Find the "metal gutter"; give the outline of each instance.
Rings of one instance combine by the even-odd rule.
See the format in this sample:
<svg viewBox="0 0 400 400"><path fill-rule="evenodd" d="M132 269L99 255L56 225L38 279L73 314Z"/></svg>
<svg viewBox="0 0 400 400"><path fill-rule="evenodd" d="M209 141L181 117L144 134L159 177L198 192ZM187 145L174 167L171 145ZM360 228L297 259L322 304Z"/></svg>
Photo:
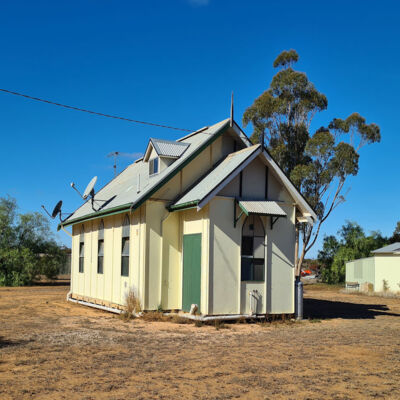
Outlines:
<svg viewBox="0 0 400 400"><path fill-rule="evenodd" d="M174 211L178 211L184 209L196 208L198 204L199 200L194 200L196 201L187 202L176 206L172 205L168 207L168 210L172 212Z"/></svg>
<svg viewBox="0 0 400 400"><path fill-rule="evenodd" d="M99 218L99 217L107 215L108 216L121 213L126 211L130 211L131 203L129 203L124 205L115 207L110 209L89 214L85 216L70 220L65 223L62 223L58 224L57 231L58 231L64 227L65 227L78 223L95 219Z"/></svg>

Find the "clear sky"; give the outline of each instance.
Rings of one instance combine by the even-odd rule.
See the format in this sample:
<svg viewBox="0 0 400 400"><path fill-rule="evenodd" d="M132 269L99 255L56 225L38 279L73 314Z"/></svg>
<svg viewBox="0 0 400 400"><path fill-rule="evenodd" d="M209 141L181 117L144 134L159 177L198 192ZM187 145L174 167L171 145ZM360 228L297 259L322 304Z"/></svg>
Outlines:
<svg viewBox="0 0 400 400"><path fill-rule="evenodd" d="M400 38L399 5L397 1L268 1L199 0L119 1L0 1L0 87L102 112L187 128L197 129L228 117L231 90L235 92L235 118L239 123L245 109L267 88L274 73L272 62L282 50L294 48L301 56L296 68L307 73L310 79L329 99L328 110L316 117L314 126L327 125L333 117L344 118L355 111L381 126L382 142L362 150L359 175L350 180L347 202L339 207L324 226L323 233L336 233L346 219L357 221L368 231L379 230L386 235L391 234L400 215L398 175L400 140L398 129ZM68 184L73 180L82 191L93 175L98 175L98 189L113 177L112 160L106 155L113 151L132 153L144 152L149 137L176 139L182 135L178 132L132 124L64 109L0 93L0 183L0 197L9 194L17 199L22 212L39 210L42 203L51 209L59 199L64 199L64 211L72 211L82 202ZM120 159L119 170L132 161L128 156ZM69 245L69 237L61 233L59 239ZM316 255L320 240L310 255Z"/></svg>

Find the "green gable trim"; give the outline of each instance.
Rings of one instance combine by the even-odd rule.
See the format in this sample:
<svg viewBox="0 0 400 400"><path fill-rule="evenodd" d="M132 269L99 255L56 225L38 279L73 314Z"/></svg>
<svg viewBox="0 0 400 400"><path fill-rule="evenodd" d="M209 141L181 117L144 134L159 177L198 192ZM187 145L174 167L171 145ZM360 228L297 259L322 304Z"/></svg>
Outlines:
<svg viewBox="0 0 400 400"><path fill-rule="evenodd" d="M105 210L106 211L92 213L85 216L67 221L63 224L59 224L57 229L60 230L62 226L64 227L101 217L101 216L112 215L128 211L132 211L137 209L155 193L162 187L167 183L185 167L196 157L204 150L224 133L230 126L229 119L223 126L202 145L189 157L177 168L169 174L158 184L148 193L135 204L131 203L116 207Z"/></svg>
<svg viewBox="0 0 400 400"><path fill-rule="evenodd" d="M185 167L196 157L205 149L224 133L229 127L229 120L220 128L220 130L213 135L189 157L175 170L168 175L157 185L154 188L135 204L134 204L132 208L135 209L139 208L143 203L147 200L176 175Z"/></svg>
<svg viewBox="0 0 400 400"><path fill-rule="evenodd" d="M175 211L186 209L194 208L197 207L199 201L197 200L193 201L192 201L185 203L180 204L175 206L175 205L168 207L168 210L172 212Z"/></svg>

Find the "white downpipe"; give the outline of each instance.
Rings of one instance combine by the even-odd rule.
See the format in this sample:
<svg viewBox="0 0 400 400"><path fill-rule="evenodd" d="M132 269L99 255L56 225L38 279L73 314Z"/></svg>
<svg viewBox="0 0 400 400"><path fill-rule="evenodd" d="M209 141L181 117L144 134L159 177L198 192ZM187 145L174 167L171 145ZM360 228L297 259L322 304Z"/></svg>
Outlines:
<svg viewBox="0 0 400 400"><path fill-rule="evenodd" d="M117 309L92 303L86 302L87 301L77 300L70 297L68 299L68 294L67 296L67 301L87 306L105 311L112 312L117 314L121 314L122 312L122 310Z"/></svg>
<svg viewBox="0 0 400 400"><path fill-rule="evenodd" d="M252 305L252 300L253 294L251 290L249 292L249 314L251 317L254 313L254 312Z"/></svg>
<svg viewBox="0 0 400 400"><path fill-rule="evenodd" d="M266 317L263 315L258 315L260 316L255 315L243 314L230 315L208 316L203 316L186 314L172 313L164 313L164 315L173 315L188 319L200 321L204 322L218 320L227 320L248 319L261 319Z"/></svg>

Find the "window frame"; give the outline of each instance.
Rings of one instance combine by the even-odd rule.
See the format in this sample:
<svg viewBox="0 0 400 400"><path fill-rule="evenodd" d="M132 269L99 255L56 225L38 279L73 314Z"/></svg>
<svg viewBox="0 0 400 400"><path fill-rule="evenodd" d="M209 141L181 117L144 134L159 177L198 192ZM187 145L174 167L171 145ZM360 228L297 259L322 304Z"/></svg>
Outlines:
<svg viewBox="0 0 400 400"><path fill-rule="evenodd" d="M241 282L265 282L265 277L266 273L265 268L265 228L261 219L260 216L252 214L246 218L242 226L241 245L241 256L240 260L241 264ZM264 247L263 258L255 257L256 250L255 247L255 238L263 238L261 245ZM257 217L259 225L262 229L263 235L255 234L255 220ZM252 232L252 236L243 234L247 223L248 225L248 229ZM259 276L259 268L255 267L262 265L262 279L254 279ZM243 248L246 247L246 253L243 255ZM252 254L248 251L251 246L252 250ZM244 269L248 267L248 272ZM243 242L247 242L245 246Z"/></svg>
<svg viewBox="0 0 400 400"><path fill-rule="evenodd" d="M130 263L130 244L131 246L130 239L130 219L128 215L126 214L123 220L122 228L121 249L121 277L129 277ZM128 249L127 254L124 254L124 249L126 245L126 242L128 242Z"/></svg>
<svg viewBox="0 0 400 400"><path fill-rule="evenodd" d="M149 160L149 176L155 175L159 173L160 163L160 162L158 157L152 158L154 159ZM154 167L156 166L157 168Z"/></svg>
<svg viewBox="0 0 400 400"><path fill-rule="evenodd" d="M85 234L84 229L84 225L82 225L81 228L79 239L79 252L78 257L79 255L78 272L80 273L84 273L85 255L85 237L84 239Z"/></svg>
<svg viewBox="0 0 400 400"><path fill-rule="evenodd" d="M97 257L97 274L103 274L104 272L104 222L102 219L99 224L98 231L98 236ZM100 250L102 250L102 254L100 254Z"/></svg>

